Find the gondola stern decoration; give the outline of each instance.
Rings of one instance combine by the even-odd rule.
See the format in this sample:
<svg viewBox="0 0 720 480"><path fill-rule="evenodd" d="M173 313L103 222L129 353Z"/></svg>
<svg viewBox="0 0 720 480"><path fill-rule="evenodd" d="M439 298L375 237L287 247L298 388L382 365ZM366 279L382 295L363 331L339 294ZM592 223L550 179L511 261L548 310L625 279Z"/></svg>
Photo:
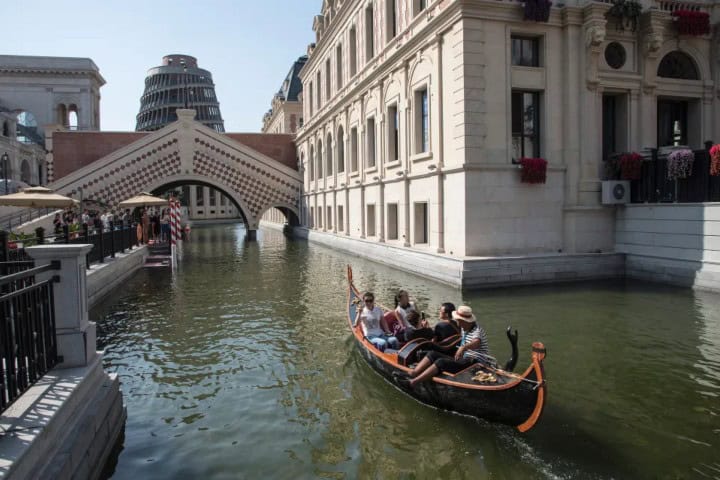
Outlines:
<svg viewBox="0 0 720 480"><path fill-rule="evenodd" d="M536 425L543 412L547 391L543 362L547 353L544 343L536 342L532 344L531 365L521 374L511 373L517 361L517 333L508 328L507 335L513 349L511 357L505 365L505 370L482 363L477 363L456 375L443 372L427 382L413 388L408 381L399 381L407 376L417 358L417 353L431 343L426 340L415 340L406 344L397 352L382 352L366 339L354 324L356 308L360 308L360 292L353 283L352 269L349 264L347 268L348 288L348 317L350 329L366 362L379 374L398 388L423 403L443 409L513 426L521 432L526 432Z"/></svg>

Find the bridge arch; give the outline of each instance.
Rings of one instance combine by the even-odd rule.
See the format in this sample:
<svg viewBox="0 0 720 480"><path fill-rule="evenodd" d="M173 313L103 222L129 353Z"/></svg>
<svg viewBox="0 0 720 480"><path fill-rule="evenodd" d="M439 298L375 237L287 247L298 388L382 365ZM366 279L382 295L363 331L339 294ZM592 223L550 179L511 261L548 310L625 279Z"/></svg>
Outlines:
<svg viewBox="0 0 720 480"><path fill-rule="evenodd" d="M257 225L252 218L248 218L249 208L245 203L230 186L210 178L202 178L191 175L174 175L166 178L159 179L155 182L148 185L148 191L154 193L160 193L175 188L187 185L202 185L217 189L227 196L234 204L240 213L240 215L247 229L252 230L257 229Z"/></svg>

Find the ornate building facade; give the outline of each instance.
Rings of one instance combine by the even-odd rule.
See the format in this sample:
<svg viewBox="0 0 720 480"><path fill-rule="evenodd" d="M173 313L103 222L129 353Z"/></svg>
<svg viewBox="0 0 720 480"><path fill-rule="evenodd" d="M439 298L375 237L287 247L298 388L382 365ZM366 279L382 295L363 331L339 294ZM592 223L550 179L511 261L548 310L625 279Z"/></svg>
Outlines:
<svg viewBox="0 0 720 480"><path fill-rule="evenodd" d="M720 8L711 2L682 3L671 0L643 0L637 28L625 28L608 13L610 3L573 0L550 9L547 21L524 20L523 4L511 1L417 0L325 0L313 23L317 41L308 48L308 59L302 71L304 124L295 137L305 182L300 217L311 239L379 255L390 247L393 255L406 251L459 260L477 257L531 255L586 254L613 251L615 208L600 204L602 162L612 153L680 143L696 148L720 137L720 69L717 37L678 35L671 12L683 8L709 13L712 24L720 20ZM543 157L548 163L546 184L522 184L518 162L523 157Z"/></svg>

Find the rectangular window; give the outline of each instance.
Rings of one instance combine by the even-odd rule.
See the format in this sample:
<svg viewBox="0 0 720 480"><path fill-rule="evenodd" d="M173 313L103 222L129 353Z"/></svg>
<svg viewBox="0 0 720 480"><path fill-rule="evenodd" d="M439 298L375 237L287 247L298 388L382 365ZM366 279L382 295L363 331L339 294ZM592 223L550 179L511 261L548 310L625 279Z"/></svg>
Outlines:
<svg viewBox="0 0 720 480"><path fill-rule="evenodd" d="M366 218L367 226L366 230L368 237L374 237L376 234L375 204L366 206L367 212Z"/></svg>
<svg viewBox="0 0 720 480"><path fill-rule="evenodd" d="M196 186L196 191L195 189L196 197L196 206L200 207L204 206L204 187L200 186Z"/></svg>
<svg viewBox="0 0 720 480"><path fill-rule="evenodd" d="M540 67L539 50L539 38L533 37L511 36L511 57L513 66Z"/></svg>
<svg viewBox="0 0 720 480"><path fill-rule="evenodd" d="M327 217L326 224L328 229L332 229L332 208L331 206L327 206L326 209L327 213Z"/></svg>
<svg viewBox="0 0 720 480"><path fill-rule="evenodd" d="M342 44L339 44L336 48L336 84L339 91L343 86L343 57Z"/></svg>
<svg viewBox="0 0 720 480"><path fill-rule="evenodd" d="M540 150L539 135L540 131L539 118L539 93L535 92L519 91L514 90L512 93L511 108L512 140L513 158L517 160L526 157L540 157Z"/></svg>
<svg viewBox="0 0 720 480"><path fill-rule="evenodd" d="M351 166L351 172L358 172L358 149L359 145L358 138L358 131L356 127L352 127L351 130L350 146Z"/></svg>
<svg viewBox="0 0 720 480"><path fill-rule="evenodd" d="M366 144L367 148L366 155L366 168L370 168L375 167L376 163L375 152L376 142L375 135L375 121L374 117L372 117L367 119L366 138L367 140Z"/></svg>
<svg viewBox="0 0 720 480"><path fill-rule="evenodd" d="M354 77L357 72L357 34L356 29L354 26L350 29L349 36L349 56L350 78Z"/></svg>
<svg viewBox="0 0 720 480"><path fill-rule="evenodd" d="M374 10L372 4L365 9L365 51L366 63L370 61L374 56Z"/></svg>
<svg viewBox="0 0 720 480"><path fill-rule="evenodd" d="M428 206L427 202L416 202L414 205L414 244L424 244L428 243Z"/></svg>
<svg viewBox="0 0 720 480"><path fill-rule="evenodd" d="M209 205L211 206L215 206L217 205L216 200L217 202L216 190L212 188L210 188L209 191Z"/></svg>
<svg viewBox="0 0 720 480"><path fill-rule="evenodd" d="M325 102L329 101L331 97L331 61L329 57L326 61L325 70L325 77L326 81L325 90Z"/></svg>
<svg viewBox="0 0 720 480"><path fill-rule="evenodd" d="M318 228L322 228L323 224L322 206L318 206L317 209L317 218Z"/></svg>
<svg viewBox="0 0 720 480"><path fill-rule="evenodd" d="M398 203L388 203L387 206L387 236L388 240L398 240Z"/></svg>
<svg viewBox="0 0 720 480"><path fill-rule="evenodd" d="M397 34L397 11L396 0L386 0L386 28L387 40L388 42L394 38Z"/></svg>
<svg viewBox="0 0 720 480"><path fill-rule="evenodd" d="M340 206L337 206L337 230L340 231L344 231L344 208L342 205L338 205Z"/></svg>
<svg viewBox="0 0 720 480"><path fill-rule="evenodd" d="M427 0L412 0L413 2L413 14L414 16L425 10L427 7Z"/></svg>
<svg viewBox="0 0 720 480"><path fill-rule="evenodd" d="M309 114L312 115L314 111L314 106L313 87L313 83L309 81L309 86L308 90L309 96L308 100L310 101L308 103L309 107Z"/></svg>
<svg viewBox="0 0 720 480"><path fill-rule="evenodd" d="M388 158L390 162L397 161L399 158L399 119L397 104L388 107L387 118L387 122L388 130L387 134L388 146Z"/></svg>
<svg viewBox="0 0 720 480"><path fill-rule="evenodd" d="M422 89L415 91L415 148L414 153L418 154L430 151L429 150L429 115L428 92L427 87L422 88Z"/></svg>
<svg viewBox="0 0 720 480"><path fill-rule="evenodd" d="M316 75L316 106L317 110L319 110L322 104L321 97L322 90L321 89L321 73L318 69L318 71Z"/></svg>

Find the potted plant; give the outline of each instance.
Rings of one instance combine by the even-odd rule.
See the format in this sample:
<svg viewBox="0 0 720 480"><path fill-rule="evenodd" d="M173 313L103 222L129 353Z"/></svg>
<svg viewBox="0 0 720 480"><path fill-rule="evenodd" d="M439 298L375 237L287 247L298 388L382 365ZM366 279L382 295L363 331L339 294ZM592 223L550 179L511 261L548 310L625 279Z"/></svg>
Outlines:
<svg viewBox="0 0 720 480"><path fill-rule="evenodd" d="M692 174L692 169L695 157L693 151L688 149L678 149L669 154L667 164L667 176L668 180L686 179Z"/></svg>
<svg viewBox="0 0 720 480"><path fill-rule="evenodd" d="M617 29L622 31L629 28L633 33L637 30L640 16L642 12L642 6L637 0L613 0L612 6L606 14L607 19L611 17L617 19Z"/></svg>
<svg viewBox="0 0 720 480"><path fill-rule="evenodd" d="M710 162L710 175L715 176L720 176L720 144L716 144L711 147L709 152L711 161Z"/></svg>
<svg viewBox="0 0 720 480"><path fill-rule="evenodd" d="M547 164L548 162L542 158L521 158L519 162L521 167L521 182L532 184L546 183Z"/></svg>
<svg viewBox="0 0 720 480"><path fill-rule="evenodd" d="M706 12L683 10L677 10L672 12L672 16L678 32L681 35L702 36L710 33L710 15Z"/></svg>
<svg viewBox="0 0 720 480"><path fill-rule="evenodd" d="M526 21L547 22L549 19L552 3L550 0L525 0L524 7L524 18Z"/></svg>

